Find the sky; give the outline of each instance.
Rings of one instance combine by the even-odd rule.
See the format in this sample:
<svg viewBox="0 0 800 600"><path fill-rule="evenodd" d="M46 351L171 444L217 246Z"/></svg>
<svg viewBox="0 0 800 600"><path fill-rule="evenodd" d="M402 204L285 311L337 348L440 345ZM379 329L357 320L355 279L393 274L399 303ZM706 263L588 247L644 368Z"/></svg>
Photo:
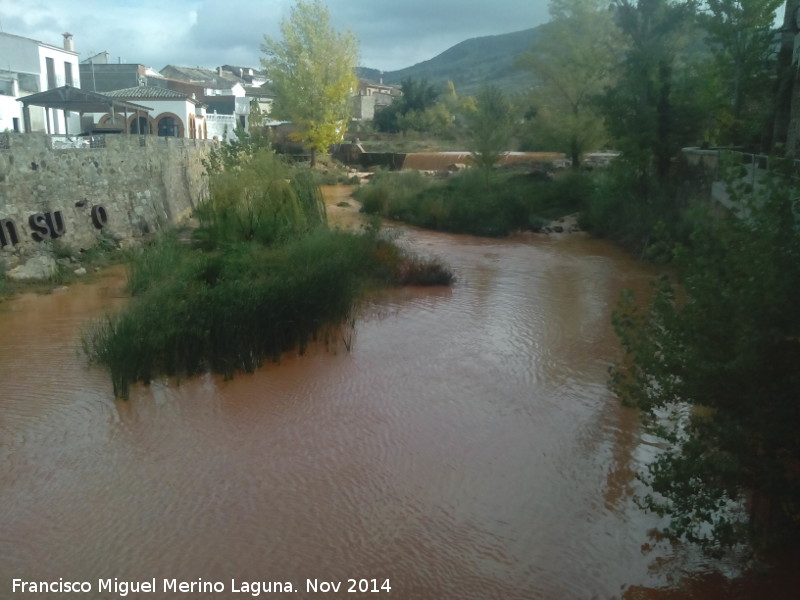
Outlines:
<svg viewBox="0 0 800 600"><path fill-rule="evenodd" d="M75 48L82 60L100 52L108 51L114 62L143 64L159 70L167 64L213 68L225 64L258 67L264 35L280 38L279 24L288 14L295 0L0 0L0 31L62 47L64 31L72 34ZM359 40L360 65L386 71L401 69L432 58L452 46L469 38L513 32L533 27L548 21L547 0L323 0L330 12L334 29L352 31Z"/></svg>

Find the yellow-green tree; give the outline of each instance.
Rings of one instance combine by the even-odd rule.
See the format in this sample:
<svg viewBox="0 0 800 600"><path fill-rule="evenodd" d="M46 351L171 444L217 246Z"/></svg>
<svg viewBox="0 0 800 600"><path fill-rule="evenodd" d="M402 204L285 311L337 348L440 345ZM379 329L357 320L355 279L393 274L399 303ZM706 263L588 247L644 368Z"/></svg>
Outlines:
<svg viewBox="0 0 800 600"><path fill-rule="evenodd" d="M309 147L313 167L317 152L325 152L331 145L342 141L351 112L351 97L357 85L355 72L358 56L358 43L352 32L338 32L331 26L329 10L320 0L298 1L281 25L281 41L267 36L261 50L267 56L261 60L275 89L274 117L292 122L297 129L291 137Z"/></svg>

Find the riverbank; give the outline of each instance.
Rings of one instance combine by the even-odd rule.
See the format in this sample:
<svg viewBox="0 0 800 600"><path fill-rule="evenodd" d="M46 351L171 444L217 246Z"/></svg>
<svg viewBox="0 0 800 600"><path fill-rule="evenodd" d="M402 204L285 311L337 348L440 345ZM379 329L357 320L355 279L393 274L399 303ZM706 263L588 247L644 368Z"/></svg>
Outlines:
<svg viewBox="0 0 800 600"><path fill-rule="evenodd" d="M125 260L125 252L115 245L111 244L104 244L84 252L74 253L65 248L54 258L47 257L48 264L52 261L52 273L49 277L46 273L34 273L34 277L15 280L7 275L4 269L0 265L0 303L7 301L19 294L30 293L48 293L59 291L78 282L92 282L100 271L113 265L122 264Z"/></svg>

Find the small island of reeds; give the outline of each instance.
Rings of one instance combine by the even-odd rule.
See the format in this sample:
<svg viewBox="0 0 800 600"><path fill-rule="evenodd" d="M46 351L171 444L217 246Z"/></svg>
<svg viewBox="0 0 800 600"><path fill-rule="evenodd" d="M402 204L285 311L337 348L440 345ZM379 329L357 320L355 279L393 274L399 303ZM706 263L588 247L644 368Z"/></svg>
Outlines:
<svg viewBox="0 0 800 600"><path fill-rule="evenodd" d="M210 198L196 211L200 225L189 237L170 231L131 253L128 263L128 287L133 298L122 311L95 323L83 333L82 347L89 360L110 369L115 396L127 398L131 383L151 381L159 376L187 376L210 371L230 377L238 371L253 371L267 359L278 359L281 353L293 349L303 350L311 340L351 319L359 299L369 289L397 285L449 285L454 279L452 272L438 261L416 257L399 248L373 225L360 231L331 230L327 226L325 206L313 172L307 168L290 166L270 150L263 149L248 155L210 164Z"/></svg>

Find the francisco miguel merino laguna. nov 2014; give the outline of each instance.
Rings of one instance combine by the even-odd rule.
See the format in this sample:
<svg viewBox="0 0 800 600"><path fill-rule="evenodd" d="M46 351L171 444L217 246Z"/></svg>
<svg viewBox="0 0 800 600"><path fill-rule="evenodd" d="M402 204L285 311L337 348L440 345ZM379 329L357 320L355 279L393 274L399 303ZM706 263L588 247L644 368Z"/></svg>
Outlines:
<svg viewBox="0 0 800 600"><path fill-rule="evenodd" d="M245 594L256 597L264 593L290 593L302 591L290 582L270 581L237 581L231 578L229 587L222 581L206 581L201 578L189 581L180 581L176 579L162 579L160 587L156 578L148 580L134 581L111 579L98 579L96 589L90 581L66 581L62 578L52 581L31 581L15 578L12 582L12 593L70 593L83 594L95 591L112 593L120 597L124 597L131 593L137 594L161 592L210 594L227 592ZM370 592L375 593L392 591L389 580L369 579L348 579L346 587L342 581L327 581L315 579L307 579L305 592L336 592L359 593Z"/></svg>
<svg viewBox="0 0 800 600"><path fill-rule="evenodd" d="M175 579L163 579L159 582L155 577L149 580L133 581L114 579L98 579L96 586L87 581L66 581L61 578L57 581L28 581L20 579L12 579L12 593L76 593L107 592L122 597L132 594L140 594L161 592L206 594L230 592L247 594L256 597L263 593L284 592L293 592L297 589L289 582L266 581L242 582L231 580L229 586L220 581L208 581L201 579L189 581L182 581Z"/></svg>

